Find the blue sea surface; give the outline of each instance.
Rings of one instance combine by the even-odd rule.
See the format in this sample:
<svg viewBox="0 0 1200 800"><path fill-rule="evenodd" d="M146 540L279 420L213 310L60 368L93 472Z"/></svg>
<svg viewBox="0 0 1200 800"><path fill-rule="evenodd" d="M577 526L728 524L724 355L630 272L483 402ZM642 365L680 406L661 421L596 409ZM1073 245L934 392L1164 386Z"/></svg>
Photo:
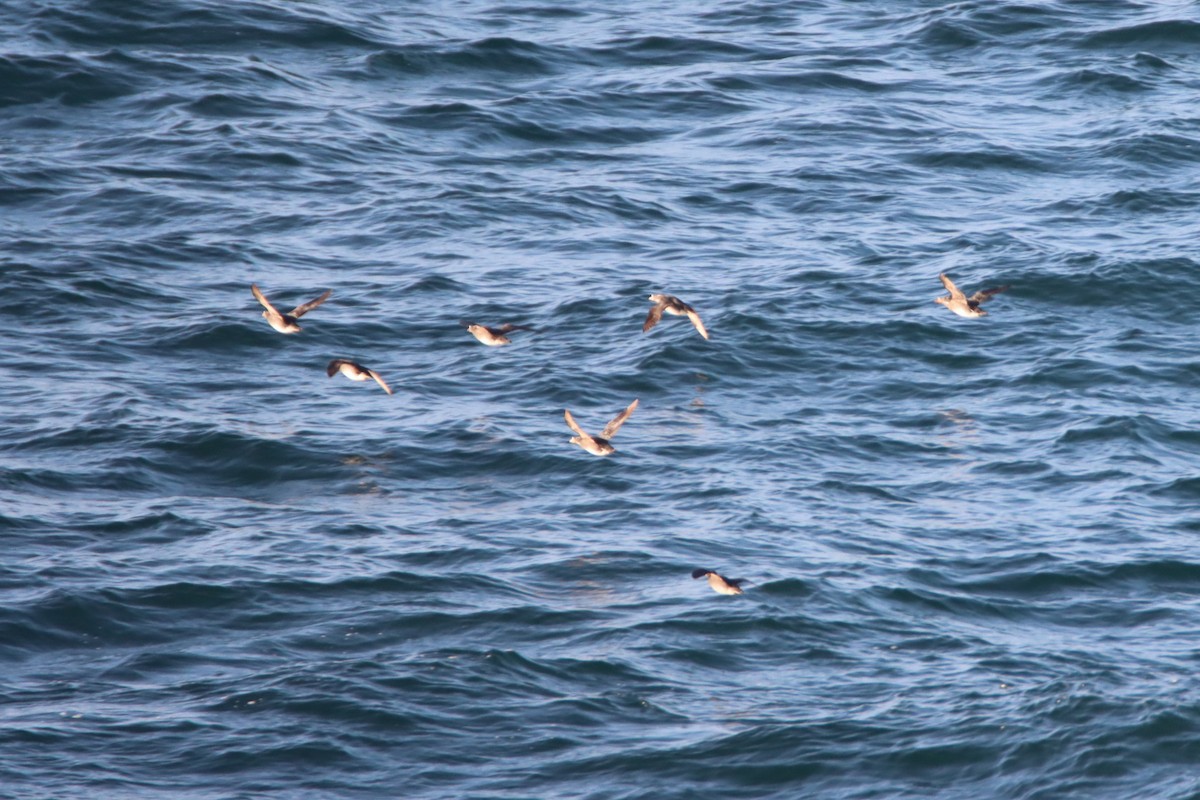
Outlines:
<svg viewBox="0 0 1200 800"><path fill-rule="evenodd" d="M552 2L329 0L12 0L0 4L0 365L0 798L149 798L741 798L1062 800L1200 798L1200 219L1200 15L1194 2L1107 0ZM592 434L636 397L641 401L603 459L570 445L565 408ZM969 292L1007 284L977 320L937 306L942 272ZM251 282L284 310L333 290L290 337L267 326ZM691 302L712 334L708 342L681 316L641 331L656 292ZM529 324L507 347L481 347L459 322ZM324 374L333 357L375 368L396 392ZM699 567L746 580L743 596L720 596L690 574Z"/></svg>

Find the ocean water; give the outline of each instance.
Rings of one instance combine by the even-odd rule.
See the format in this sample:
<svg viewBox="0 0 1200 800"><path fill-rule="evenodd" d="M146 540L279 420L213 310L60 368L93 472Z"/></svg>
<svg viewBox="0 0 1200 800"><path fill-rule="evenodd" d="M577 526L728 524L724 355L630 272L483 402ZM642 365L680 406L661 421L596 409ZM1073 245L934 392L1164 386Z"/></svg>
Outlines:
<svg viewBox="0 0 1200 800"><path fill-rule="evenodd" d="M0 264L4 353L0 400L0 794L3 798L1030 798L1200 798L1200 416L1199 412L1200 16L1194 3L1111 0L515 2L12 0L0 4ZM641 402L603 460L570 445L564 408L593 433L635 397ZM254 281L285 310L332 288L295 337L273 332L248 289ZM975 321L935 305L943 271L968 290L1008 284ZM696 306L713 338L672 316L643 334L648 293L666 291ZM531 324L505 348L484 348L457 324ZM376 368L396 392L323 374L334 356ZM720 596L689 576L698 566L747 580L744 596Z"/></svg>

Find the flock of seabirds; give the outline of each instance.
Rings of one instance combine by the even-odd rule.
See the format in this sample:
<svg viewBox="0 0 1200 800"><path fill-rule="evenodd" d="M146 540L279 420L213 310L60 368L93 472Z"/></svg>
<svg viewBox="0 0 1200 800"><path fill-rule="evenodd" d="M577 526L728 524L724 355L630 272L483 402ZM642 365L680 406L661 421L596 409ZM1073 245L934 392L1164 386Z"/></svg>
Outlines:
<svg viewBox="0 0 1200 800"><path fill-rule="evenodd" d="M571 443L596 456L606 456L615 452L610 440L638 407L639 400L635 399L608 423L598 435L587 434L578 424L569 410L564 410L565 423L576 435L569 439ZM252 294L265 309L262 314L273 329L283 334L294 334L302 331L297 319L323 304L333 294L332 290L327 290L318 297L285 313L281 312L265 297L256 284L251 284ZM1009 287L1004 286L978 291L967 297L944 272L939 277L949 295L935 298L935 302L945 306L956 315L967 318L980 318L988 313L981 308L982 303ZM693 307L673 295L652 293L648 300L653 303L643 325L643 334L654 327L665 313L677 316L686 316L701 336L708 341L709 334L699 315ZM336 358L328 363L326 371L328 378L340 373L351 380L361 382L373 380L389 395L394 394L383 378L374 370L348 359ZM462 325L481 343L487 346L501 346L511 344L508 334L514 331L535 331L532 327L508 323L495 327L461 321ZM741 585L746 580L726 578L715 571L701 568L693 571L693 579L706 578L710 587L719 594L736 595L744 593Z"/></svg>

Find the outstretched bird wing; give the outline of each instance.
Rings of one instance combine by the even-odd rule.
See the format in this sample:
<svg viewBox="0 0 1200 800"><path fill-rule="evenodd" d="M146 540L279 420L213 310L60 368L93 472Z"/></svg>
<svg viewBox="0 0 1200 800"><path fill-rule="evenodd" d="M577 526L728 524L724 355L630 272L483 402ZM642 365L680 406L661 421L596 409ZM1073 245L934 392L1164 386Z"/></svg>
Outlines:
<svg viewBox="0 0 1200 800"><path fill-rule="evenodd" d="M952 299L965 302L966 299L964 294L956 286L946 274L942 273L939 277L944 286L950 293Z"/></svg>
<svg viewBox="0 0 1200 800"><path fill-rule="evenodd" d="M660 321L663 311L664 305L660 303L651 308L644 323L643 328L644 333L654 327Z"/></svg>
<svg viewBox="0 0 1200 800"><path fill-rule="evenodd" d="M293 309L290 313L291 316L298 318L312 310L326 301L332 295L332 290L326 290L322 295Z"/></svg>
<svg viewBox="0 0 1200 800"><path fill-rule="evenodd" d="M575 420L570 411L565 409L564 413L564 417L567 424L576 434L584 437L591 438L588 434L585 433Z"/></svg>
<svg viewBox="0 0 1200 800"><path fill-rule="evenodd" d="M699 315L688 305L687 316L700 334L707 340L709 339L709 335Z"/></svg>
<svg viewBox="0 0 1200 800"><path fill-rule="evenodd" d="M968 298L968 303L981 303L986 301L996 294L1006 291L1009 287L1005 285L998 287L985 290L981 290L976 292Z"/></svg>
<svg viewBox="0 0 1200 800"><path fill-rule="evenodd" d="M277 317L282 317L280 313L263 294L257 286L256 284L252 284L251 289L254 296L267 310L271 314Z"/></svg>
<svg viewBox="0 0 1200 800"><path fill-rule="evenodd" d="M635 399L630 405L608 423L599 436L604 439L609 439L613 437L618 430L635 410L640 400Z"/></svg>
<svg viewBox="0 0 1200 800"><path fill-rule="evenodd" d="M374 379L381 388L391 396L393 392L387 384L375 370L367 369L368 374Z"/></svg>
<svg viewBox="0 0 1200 800"><path fill-rule="evenodd" d="M569 410L565 410L563 415L568 426L583 440L594 445L595 443L593 437L588 434L580 427L571 414Z"/></svg>

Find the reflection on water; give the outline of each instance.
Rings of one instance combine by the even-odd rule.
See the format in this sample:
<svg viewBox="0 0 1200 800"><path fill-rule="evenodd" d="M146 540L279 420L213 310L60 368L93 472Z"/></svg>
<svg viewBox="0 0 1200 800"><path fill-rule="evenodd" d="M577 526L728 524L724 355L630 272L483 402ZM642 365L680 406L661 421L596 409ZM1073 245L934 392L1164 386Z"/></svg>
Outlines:
<svg viewBox="0 0 1200 800"><path fill-rule="evenodd" d="M939 426L940 430L935 435L937 443L952 451L948 454L952 458L965 459L974 457L967 452L956 452L960 450L966 450L980 443L981 438L978 425L974 418L968 413L961 409L949 409L938 412L944 424Z"/></svg>

